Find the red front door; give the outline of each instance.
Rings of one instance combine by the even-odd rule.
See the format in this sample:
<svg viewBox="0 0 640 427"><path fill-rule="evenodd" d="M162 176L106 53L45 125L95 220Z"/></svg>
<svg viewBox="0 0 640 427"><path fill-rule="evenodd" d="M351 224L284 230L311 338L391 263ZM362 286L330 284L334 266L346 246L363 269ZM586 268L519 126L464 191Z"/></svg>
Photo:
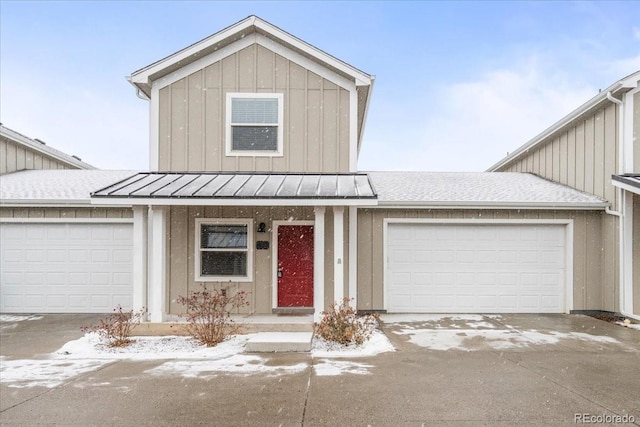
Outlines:
<svg viewBox="0 0 640 427"><path fill-rule="evenodd" d="M313 261L314 257L313 226L299 225L279 225L278 230L278 273L278 307L313 307Z"/></svg>

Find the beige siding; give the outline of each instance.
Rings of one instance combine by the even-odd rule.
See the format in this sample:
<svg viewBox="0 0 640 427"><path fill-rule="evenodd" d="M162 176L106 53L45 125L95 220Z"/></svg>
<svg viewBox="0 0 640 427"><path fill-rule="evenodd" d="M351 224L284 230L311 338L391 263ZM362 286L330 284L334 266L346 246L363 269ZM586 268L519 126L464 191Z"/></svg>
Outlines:
<svg viewBox="0 0 640 427"><path fill-rule="evenodd" d="M91 218L133 218L133 211L129 208L105 208L99 207L77 208L8 208L4 207L0 209L0 218Z"/></svg>
<svg viewBox="0 0 640 427"><path fill-rule="evenodd" d="M593 309L615 311L617 298L614 294L616 274L614 253L608 248L617 245L616 241L604 242L603 222L612 227L609 217L600 212L542 211L468 210L449 210L359 209L358 226L358 308L362 310L378 310L384 308L383 293L384 288L383 265L383 223L385 218L452 218L497 219L574 219L573 263L574 291L573 310Z"/></svg>
<svg viewBox="0 0 640 427"><path fill-rule="evenodd" d="M611 176L617 172L616 167L618 153L617 118L617 110L615 104L609 104L604 107L549 137L546 141L517 160L508 164L496 171L525 172L533 173L548 179L594 194L607 200L616 206L616 192L611 183Z"/></svg>
<svg viewBox="0 0 640 427"><path fill-rule="evenodd" d="M271 51L259 45L252 45L240 51L160 90L159 99L159 171L240 171L347 172L349 168L349 92ZM225 130L226 96L228 92L284 93L284 155L280 157L226 157L225 152Z"/></svg>
<svg viewBox="0 0 640 427"><path fill-rule="evenodd" d="M190 207L172 207L169 212L168 229L167 262L168 266L169 312L173 314L183 313L183 307L176 303L177 296L185 296L191 291L199 289L202 283L208 286L223 287L249 292L250 306L242 311L263 314L272 313L272 256L273 244L272 225L273 221L293 219L310 221L314 220L313 208L293 207ZM253 250L254 276L253 282L199 282L195 281L195 243L196 235L195 222L196 218L253 218L254 227L254 241L250 243L254 249L258 240L270 242L270 250ZM333 218L331 208L327 208L325 220L325 307L333 302ZM345 259L345 296L348 292L348 215L345 211L345 245L344 249ZM267 233L257 233L257 225L263 221L267 226Z"/></svg>
<svg viewBox="0 0 640 427"><path fill-rule="evenodd" d="M22 145L16 143L3 137L0 137L0 175L28 169L67 169L71 167L64 163Z"/></svg>

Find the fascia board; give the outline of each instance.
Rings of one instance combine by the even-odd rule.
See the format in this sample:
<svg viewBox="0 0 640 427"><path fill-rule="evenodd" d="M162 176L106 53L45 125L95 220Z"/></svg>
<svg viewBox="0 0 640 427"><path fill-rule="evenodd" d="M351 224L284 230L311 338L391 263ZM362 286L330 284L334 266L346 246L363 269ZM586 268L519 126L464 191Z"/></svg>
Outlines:
<svg viewBox="0 0 640 427"><path fill-rule="evenodd" d="M640 195L640 188L632 186L632 185L622 182L616 180L612 180L612 184L616 187L617 187L629 192Z"/></svg>
<svg viewBox="0 0 640 427"><path fill-rule="evenodd" d="M93 197L91 200L92 205L134 206L138 205L161 206L372 206L376 204L376 199L299 199L295 198L287 199L254 199L248 198L244 199L236 198L215 199L209 198L136 198Z"/></svg>
<svg viewBox="0 0 640 427"><path fill-rule="evenodd" d="M607 100L607 92L614 94L621 90L628 89L624 84L624 81L619 81L602 91L578 108L570 113L518 148L510 154L499 161L486 170L488 173L494 171L512 162L542 142L577 118L605 102L611 102ZM633 75L627 78L630 79Z"/></svg>
<svg viewBox="0 0 640 427"><path fill-rule="evenodd" d="M374 208L407 209L407 208L422 209L436 209L440 210L445 209L507 209L511 210L516 209L539 210L602 210L609 206L607 202L589 204L555 203L537 203L533 202L513 203L491 202L480 203L476 202L443 202L437 203L403 202L379 202Z"/></svg>
<svg viewBox="0 0 640 427"><path fill-rule="evenodd" d="M132 73L127 79L138 88L142 89L142 85L150 85L150 77L168 67L186 59L204 49L221 42L253 26L269 34L275 38L307 54L345 74L351 76L357 85L369 85L371 81L371 76L349 65L278 28L255 16L251 16L221 31L189 46L150 65Z"/></svg>

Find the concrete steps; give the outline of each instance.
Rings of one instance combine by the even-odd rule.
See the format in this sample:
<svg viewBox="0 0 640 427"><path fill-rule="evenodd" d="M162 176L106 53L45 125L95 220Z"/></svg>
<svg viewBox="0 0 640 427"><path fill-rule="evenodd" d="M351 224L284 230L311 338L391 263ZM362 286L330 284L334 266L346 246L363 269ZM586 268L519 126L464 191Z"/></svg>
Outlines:
<svg viewBox="0 0 640 427"><path fill-rule="evenodd" d="M245 353L284 352L307 352L311 350L311 346L313 334L312 332L262 332L255 334L247 343L245 349Z"/></svg>

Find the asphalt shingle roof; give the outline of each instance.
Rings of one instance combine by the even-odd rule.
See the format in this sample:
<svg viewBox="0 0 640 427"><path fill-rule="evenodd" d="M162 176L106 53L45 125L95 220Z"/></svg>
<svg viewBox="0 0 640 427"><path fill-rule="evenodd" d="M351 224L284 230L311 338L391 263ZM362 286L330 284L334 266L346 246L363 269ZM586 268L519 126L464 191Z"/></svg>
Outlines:
<svg viewBox="0 0 640 427"><path fill-rule="evenodd" d="M42 200L66 202L73 201L90 203L90 193L113 183L119 181L135 174L133 171L117 170L28 170L7 174L0 176L0 202L35 201Z"/></svg>
<svg viewBox="0 0 640 427"><path fill-rule="evenodd" d="M606 204L605 201L593 195L526 173L496 172L368 172L378 197L379 204L468 205L527 205L560 206L572 205L581 206L593 205L598 206Z"/></svg>

